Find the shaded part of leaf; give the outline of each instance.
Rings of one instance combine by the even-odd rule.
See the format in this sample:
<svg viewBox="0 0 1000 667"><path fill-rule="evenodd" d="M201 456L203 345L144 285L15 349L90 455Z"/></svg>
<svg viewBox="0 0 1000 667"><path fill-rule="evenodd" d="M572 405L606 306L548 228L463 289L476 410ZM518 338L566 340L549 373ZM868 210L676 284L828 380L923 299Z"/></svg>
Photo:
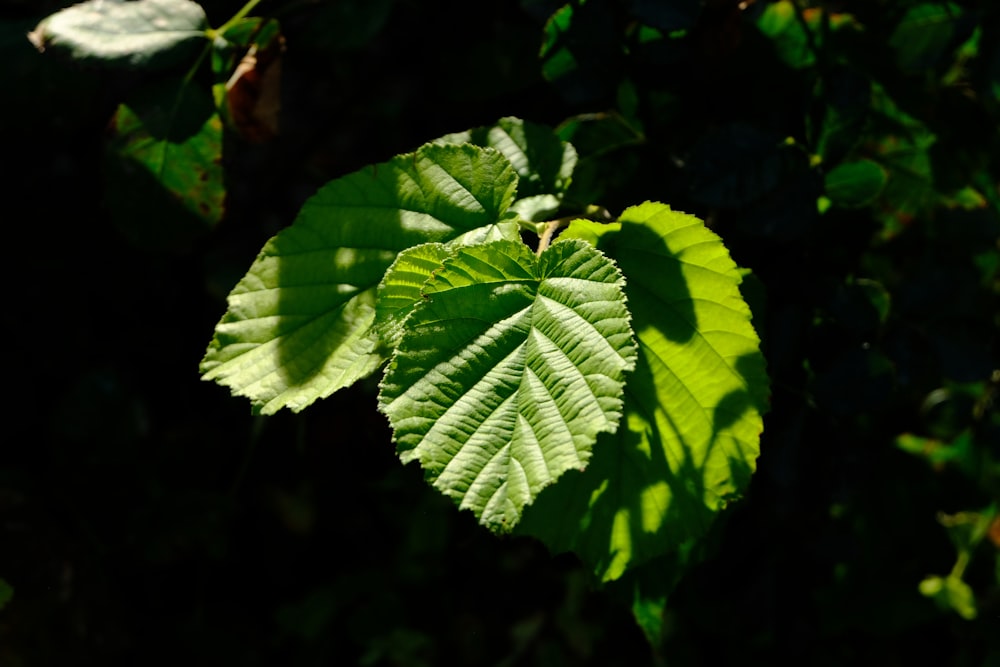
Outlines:
<svg viewBox="0 0 1000 667"><path fill-rule="evenodd" d="M603 580L617 579L626 571L704 535L717 513L744 489L755 466L769 384L748 309L739 292L740 274L719 238L694 217L678 213L661 204L649 203L626 210L619 220L621 230L607 229L597 237L599 246L613 256L628 278L626 292L638 346L638 360L626 386L623 424L613 436L602 436L586 471L568 473L560 483L542 493L526 513L518 531L541 538L553 551L575 550ZM566 234L591 234L593 223L572 223Z"/></svg>
<svg viewBox="0 0 1000 667"><path fill-rule="evenodd" d="M543 76L552 83L564 98L572 104L590 104L612 96L621 76L624 60L620 31L625 18L609 4L600 2L574 3L565 5L551 15L545 25L540 53Z"/></svg>
<svg viewBox="0 0 1000 667"><path fill-rule="evenodd" d="M194 239L210 230L223 218L226 195L222 162L222 126L208 95L196 86L176 81L168 81L141 89L118 108L112 123L112 134L108 147L106 166L108 205L116 225L134 242L145 247L181 249L188 246Z"/></svg>
<svg viewBox="0 0 1000 667"><path fill-rule="evenodd" d="M294 224L269 241L247 274L228 296L229 309L218 325L201 367L205 379L214 380L252 400L255 410L268 414L286 406L296 411L373 372L386 359L387 349L380 342L375 322L375 294L378 283L401 250L427 242L447 242L462 238L475 242L501 231L501 214L509 207L518 178L507 160L498 151L470 146L427 145L416 151L330 182L304 204Z"/></svg>
<svg viewBox="0 0 1000 667"><path fill-rule="evenodd" d="M597 433L615 430L621 413L624 374L633 366L635 354L622 287L623 279L612 262L589 244L577 240L556 243L537 259L523 243L504 241L458 249L431 278L422 291L428 298L415 306L382 384L378 406L390 419L402 461L419 460L429 481L463 508L471 509L483 524L496 531L507 531L517 523L525 505L567 470L584 468Z"/></svg>
<svg viewBox="0 0 1000 667"><path fill-rule="evenodd" d="M908 73L920 72L936 67L953 43L956 28L964 11L954 2L944 3L922 3L909 8L889 38L889 45L896 51L896 63L902 71Z"/></svg>
<svg viewBox="0 0 1000 667"><path fill-rule="evenodd" d="M114 2L107 0L89 0L60 11L42 20L28 38L41 51L54 53L96 65L137 69L160 69L170 67L192 57L201 42L206 41L207 18L201 6L189 0L137 0L133 2Z"/></svg>

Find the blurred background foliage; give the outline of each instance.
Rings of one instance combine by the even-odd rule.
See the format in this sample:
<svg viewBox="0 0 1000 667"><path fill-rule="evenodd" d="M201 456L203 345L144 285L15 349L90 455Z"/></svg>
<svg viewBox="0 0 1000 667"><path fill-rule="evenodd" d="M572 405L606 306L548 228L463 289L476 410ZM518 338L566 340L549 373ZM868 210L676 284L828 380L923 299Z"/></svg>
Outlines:
<svg viewBox="0 0 1000 667"><path fill-rule="evenodd" d="M1000 650L1000 5L990 0L777 0L594 0L580 1L265 0L256 13L277 20L284 38L278 134L237 132L213 122L211 98L239 53L195 73L203 96L185 95L191 127L175 137L149 119L150 91L175 86L187 69L144 75L91 69L37 53L24 36L45 16L70 3L48 0L4 0L0 5L0 80L9 159L5 329L10 332L8 420L0 464L0 665L172 664L557 665L846 664L997 665ZM652 198L704 218L751 273L745 281L774 386L758 469L746 499L732 507L664 604L648 606L641 630L624 595L597 589L575 557L549 554L530 539L495 539L425 484L415 466L399 467L370 383L344 391L298 415L252 418L246 403L198 379L197 364L230 290L266 239L288 223L320 184L448 133L491 123L508 114L553 125L581 157L568 201L612 211ZM194 198L170 195L169 177L190 190L189 170L153 181L139 168L148 138L168 144L181 161L209 155ZM222 25L242 3L205 1L211 25Z"/></svg>

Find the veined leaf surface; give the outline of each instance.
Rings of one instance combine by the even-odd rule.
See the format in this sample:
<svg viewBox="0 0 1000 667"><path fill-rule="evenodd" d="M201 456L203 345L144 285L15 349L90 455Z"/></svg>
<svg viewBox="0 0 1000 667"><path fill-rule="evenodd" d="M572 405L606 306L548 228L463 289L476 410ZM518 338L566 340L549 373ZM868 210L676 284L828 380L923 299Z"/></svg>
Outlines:
<svg viewBox="0 0 1000 667"><path fill-rule="evenodd" d="M624 422L615 434L598 442L591 463L583 473L572 473L542 494L526 512L519 531L539 537L555 551L576 550L605 581L618 578L624 571L703 535L719 510L744 489L756 464L768 383L758 338L752 326L750 311L739 292L740 274L720 239L697 219L655 202L627 209L620 218L620 228L582 221L573 223L564 235L591 238L616 261L628 278L626 290L638 347L638 361L625 389Z"/></svg>
<svg viewBox="0 0 1000 667"><path fill-rule="evenodd" d="M218 325L201 367L205 379L214 380L251 399L255 409L267 415L287 406L295 412L373 372L387 358L374 325L376 287L400 250L426 242L478 243L488 238L516 234L516 227L499 220L512 200L518 178L508 162L498 151L470 146L430 145L330 182L304 204L295 222L268 242L248 272L228 297L229 309Z"/></svg>
<svg viewBox="0 0 1000 667"><path fill-rule="evenodd" d="M477 516L481 523L496 531L508 530L517 523L524 507L566 470L585 468L598 432L614 432L621 416L624 374L634 366L635 353L622 286L624 280L612 261L586 242L574 240L554 244L537 258L520 242L502 241L458 249L422 288L425 298L407 319L404 333L382 384L379 407L390 419L402 461L418 460L435 487Z"/></svg>
<svg viewBox="0 0 1000 667"><path fill-rule="evenodd" d="M576 149L570 144L562 140L551 128L512 117L504 117L493 125L447 135L437 141L441 143L468 143L495 148L504 154L518 173L519 179L517 198L545 195L561 195L568 187L577 159Z"/></svg>

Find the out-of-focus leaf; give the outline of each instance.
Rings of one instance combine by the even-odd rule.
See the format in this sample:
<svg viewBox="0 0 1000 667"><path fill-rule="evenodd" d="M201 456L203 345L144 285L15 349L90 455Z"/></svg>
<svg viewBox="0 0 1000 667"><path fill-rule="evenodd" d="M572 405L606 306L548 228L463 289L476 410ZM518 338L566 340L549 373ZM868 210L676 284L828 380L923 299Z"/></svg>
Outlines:
<svg viewBox="0 0 1000 667"><path fill-rule="evenodd" d="M771 40L779 58L792 69L804 69L812 66L816 63L817 53L824 45L823 36L848 27L857 27L852 15L834 13L828 14L819 8L799 9L792 0L780 0L767 5L757 21L757 28Z"/></svg>
<svg viewBox="0 0 1000 667"><path fill-rule="evenodd" d="M40 51L57 53L79 61L105 66L141 69L157 69L169 67L192 57L200 43L206 44L207 19L202 6L190 0L138 0L131 2L116 0L89 0L60 11L42 20L28 38Z"/></svg>
<svg viewBox="0 0 1000 667"><path fill-rule="evenodd" d="M938 139L923 123L901 110L881 86L873 85L871 101L872 116L865 152L871 160L877 162L888 171L888 179L883 189L877 213L882 220L884 237L892 237L908 225L914 218L927 213L939 201L935 188L930 149Z"/></svg>
<svg viewBox="0 0 1000 667"><path fill-rule="evenodd" d="M826 195L835 204L843 207L852 208L862 207L871 203L878 197L888 180L888 176L885 169L871 160L860 160L840 164L825 175L825 185Z"/></svg>
<svg viewBox="0 0 1000 667"><path fill-rule="evenodd" d="M959 577L951 575L947 577L933 576L928 577L920 583L919 588L921 594L934 600L942 609L951 610L967 620L976 619L977 611L974 594L970 586Z"/></svg>
<svg viewBox="0 0 1000 667"><path fill-rule="evenodd" d="M889 39L889 45L895 50L897 64L903 72L913 73L923 71L936 66L945 54L951 43L957 24L964 12L956 3L923 3L910 8L897 25Z"/></svg>
<svg viewBox="0 0 1000 667"><path fill-rule="evenodd" d="M843 160L862 141L864 127L871 101L871 85L869 80L854 69L846 66L834 66L817 84L815 98L822 107L817 120L807 116L808 135L816 153L825 163L836 164Z"/></svg>

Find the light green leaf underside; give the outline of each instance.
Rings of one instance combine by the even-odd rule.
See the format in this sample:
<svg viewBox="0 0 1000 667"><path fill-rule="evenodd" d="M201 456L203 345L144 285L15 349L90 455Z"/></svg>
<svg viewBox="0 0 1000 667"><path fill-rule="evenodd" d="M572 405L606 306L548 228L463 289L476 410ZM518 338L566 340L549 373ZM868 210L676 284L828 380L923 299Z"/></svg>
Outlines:
<svg viewBox="0 0 1000 667"><path fill-rule="evenodd" d="M425 295L406 322L405 331L382 384L379 405L392 424L401 460L418 460L433 485L496 532L508 530L517 523L524 507L566 470L585 468L598 432L614 432L620 418L625 373L633 367L635 354L622 287L623 279L612 261L586 242L577 240L555 243L537 259L523 243L503 241L459 249L422 289Z"/></svg>
<svg viewBox="0 0 1000 667"><path fill-rule="evenodd" d="M585 472L572 473L541 495L527 511L518 530L542 538L554 551L576 550L605 581L618 578L624 571L703 535L719 510L744 489L755 466L768 388L765 366L747 307L739 292L740 275L720 239L695 217L672 211L664 204L648 203L626 210L620 218L620 232L595 230L596 223L575 222L563 235L595 238L628 277L626 290L639 349L637 365L626 386L623 424L615 435L601 439Z"/></svg>
<svg viewBox="0 0 1000 667"><path fill-rule="evenodd" d="M201 367L205 379L214 380L251 399L255 409L266 415L286 406L296 412L371 373L387 358L374 325L376 286L401 250L426 242L477 242L507 233L508 223L497 224L513 198L517 177L507 161L498 151L470 146L427 145L416 151L330 182L304 204L295 222L268 242L248 272L228 297L229 309L218 325Z"/></svg>
<svg viewBox="0 0 1000 667"><path fill-rule="evenodd" d="M206 42L207 17L200 4L187 0L137 0L131 3L112 0L91 0L64 9L44 19L28 37L40 51L50 51L79 60L107 66L150 69L170 66L192 56L199 42Z"/></svg>
<svg viewBox="0 0 1000 667"><path fill-rule="evenodd" d="M572 145L560 139L553 129L512 117L499 119L494 125L448 135L439 139L437 143L470 143L499 150L512 164L519 177L519 183L514 207L525 220L535 220L545 213L552 212L558 208L562 195L569 186L572 174L577 162L577 153Z"/></svg>

